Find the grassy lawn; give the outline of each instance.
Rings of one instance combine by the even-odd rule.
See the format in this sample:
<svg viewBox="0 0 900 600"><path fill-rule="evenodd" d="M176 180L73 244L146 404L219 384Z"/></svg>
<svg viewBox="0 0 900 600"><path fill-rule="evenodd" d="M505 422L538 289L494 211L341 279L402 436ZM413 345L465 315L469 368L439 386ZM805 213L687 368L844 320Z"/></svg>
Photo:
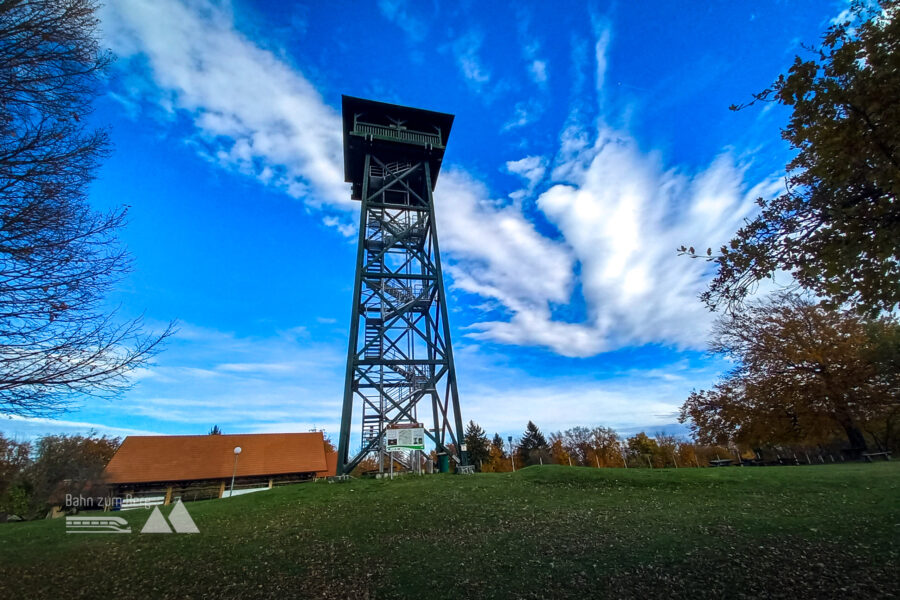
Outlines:
<svg viewBox="0 0 900 600"><path fill-rule="evenodd" d="M789 467L657 470L532 467L513 474L450 475L296 485L230 499L192 503L187 506L201 533L192 535L137 534L150 514L145 510L117 513L130 521L135 532L128 535L66 535L64 520L0 524L0 598L308 597L313 598L761 598L880 598L900 596L900 462Z"/></svg>

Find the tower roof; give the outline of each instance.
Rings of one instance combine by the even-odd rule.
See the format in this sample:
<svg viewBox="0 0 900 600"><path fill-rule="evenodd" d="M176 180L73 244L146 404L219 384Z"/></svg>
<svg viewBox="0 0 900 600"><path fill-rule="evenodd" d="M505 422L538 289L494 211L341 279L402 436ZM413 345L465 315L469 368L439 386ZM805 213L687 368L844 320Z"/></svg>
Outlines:
<svg viewBox="0 0 900 600"><path fill-rule="evenodd" d="M342 101L345 181L352 183L352 198L360 200L365 154L376 149L381 160L418 160L425 159L430 163L432 189L436 183L454 116L449 114L357 98L344 95Z"/></svg>

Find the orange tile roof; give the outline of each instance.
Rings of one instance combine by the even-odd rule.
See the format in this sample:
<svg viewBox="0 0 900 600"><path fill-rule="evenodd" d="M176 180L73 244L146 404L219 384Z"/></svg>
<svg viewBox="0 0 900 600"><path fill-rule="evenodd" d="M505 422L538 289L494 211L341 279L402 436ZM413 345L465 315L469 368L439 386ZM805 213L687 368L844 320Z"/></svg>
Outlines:
<svg viewBox="0 0 900 600"><path fill-rule="evenodd" d="M330 466L326 460L323 434L319 432L299 433L168 436L127 436L105 470L106 480L111 483L141 483L230 478L234 465L234 447L239 446L242 450L237 462L237 477L319 472L328 471Z"/></svg>
<svg viewBox="0 0 900 600"><path fill-rule="evenodd" d="M336 475L337 471L337 452L326 452L326 457L327 469L324 471L317 472L317 477L332 477Z"/></svg>

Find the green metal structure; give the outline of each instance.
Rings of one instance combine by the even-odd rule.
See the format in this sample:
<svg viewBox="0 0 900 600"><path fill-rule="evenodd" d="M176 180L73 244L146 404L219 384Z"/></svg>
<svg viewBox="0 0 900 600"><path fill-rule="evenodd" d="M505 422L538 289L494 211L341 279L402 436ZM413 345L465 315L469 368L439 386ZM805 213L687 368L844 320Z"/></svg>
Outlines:
<svg viewBox="0 0 900 600"><path fill-rule="evenodd" d="M361 201L358 248L340 436L338 446L338 471L345 475L370 453L382 453L386 428L422 423L438 453L447 452L458 465L467 465L447 309L432 196L453 121L453 115L342 96L345 181L352 183L351 198ZM361 445L351 453L350 439L354 418L361 422Z"/></svg>

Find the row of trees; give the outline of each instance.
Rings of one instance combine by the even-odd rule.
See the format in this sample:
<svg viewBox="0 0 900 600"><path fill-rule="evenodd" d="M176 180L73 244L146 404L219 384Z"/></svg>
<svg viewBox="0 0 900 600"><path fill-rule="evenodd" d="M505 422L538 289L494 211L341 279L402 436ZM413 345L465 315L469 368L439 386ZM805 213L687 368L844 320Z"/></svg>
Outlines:
<svg viewBox="0 0 900 600"><path fill-rule="evenodd" d="M827 447L810 448L787 445L756 448L729 443L721 444L701 444L689 442L664 433L658 433L652 437L643 432L624 438L610 428L600 426L591 428L580 426L545 436L533 422L529 421L523 434L509 443L496 433L491 440L477 423L470 421L467 427L465 437L470 460L480 472L507 472L527 466L552 464L603 468L607 467L650 468L707 466L717 459L759 459L774 461L781 457L807 456L811 452L817 459L824 455L830 460L841 460L837 449Z"/></svg>
<svg viewBox="0 0 900 600"><path fill-rule="evenodd" d="M826 453L842 458L857 458L866 451L900 451L900 322L891 315L869 316L850 309L841 310L792 293L781 293L722 315L714 326L710 350L727 358L735 366L710 390L693 391L680 410L680 421L690 425L695 443L691 445L664 434L651 438L642 433L624 440L607 427L577 427L545 436L532 421L511 450L497 434L490 442L482 428L471 421L464 436L471 461L483 471L511 470L513 461L519 466L551 463L590 466L621 466L631 461L656 466L668 464L700 464L738 449L752 457L780 448L792 448L791 454Z"/></svg>
<svg viewBox="0 0 900 600"><path fill-rule="evenodd" d="M40 438L34 442L20 442L0 436L0 519L5 519L7 515L15 515L25 519L44 517L51 505L62 505L67 495L90 497L105 497L105 488L102 481L102 472L122 442L119 438L89 434L85 436L52 435Z"/></svg>

